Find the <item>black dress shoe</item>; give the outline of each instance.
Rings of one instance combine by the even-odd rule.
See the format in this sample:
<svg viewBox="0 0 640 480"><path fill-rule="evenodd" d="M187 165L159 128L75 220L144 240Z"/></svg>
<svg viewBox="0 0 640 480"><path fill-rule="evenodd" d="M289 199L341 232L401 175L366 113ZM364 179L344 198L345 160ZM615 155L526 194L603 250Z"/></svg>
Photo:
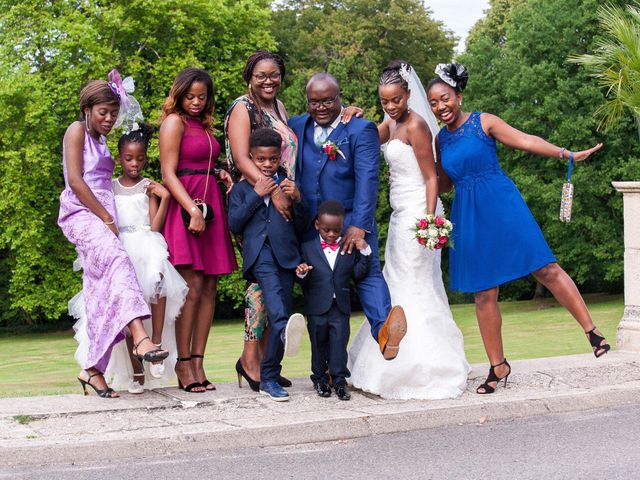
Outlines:
<svg viewBox="0 0 640 480"><path fill-rule="evenodd" d="M279 375L277 379L277 383L282 387L290 387L292 386L292 382L288 379L280 375Z"/></svg>
<svg viewBox="0 0 640 480"><path fill-rule="evenodd" d="M314 388L319 396L324 398L332 396L331 395L331 390L327 383L321 382L316 382L318 383L314 383Z"/></svg>
<svg viewBox="0 0 640 480"><path fill-rule="evenodd" d="M340 400L346 401L350 400L351 396L351 394L346 384L341 384L343 385L340 385L335 388L336 392L337 395Z"/></svg>

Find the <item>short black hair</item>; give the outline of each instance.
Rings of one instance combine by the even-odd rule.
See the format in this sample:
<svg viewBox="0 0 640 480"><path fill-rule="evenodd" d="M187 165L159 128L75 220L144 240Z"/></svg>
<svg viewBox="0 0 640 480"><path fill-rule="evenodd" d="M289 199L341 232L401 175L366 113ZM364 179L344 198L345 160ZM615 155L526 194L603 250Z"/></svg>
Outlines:
<svg viewBox="0 0 640 480"><path fill-rule="evenodd" d="M327 215L336 216L344 218L345 216L345 209L342 204L338 201L334 200L326 200L320 204L317 213L317 219L322 215Z"/></svg>
<svg viewBox="0 0 640 480"><path fill-rule="evenodd" d="M250 135L249 140L249 145L250 149L258 147L277 147L280 152L281 148L282 138L278 132L270 128L262 128L254 130Z"/></svg>

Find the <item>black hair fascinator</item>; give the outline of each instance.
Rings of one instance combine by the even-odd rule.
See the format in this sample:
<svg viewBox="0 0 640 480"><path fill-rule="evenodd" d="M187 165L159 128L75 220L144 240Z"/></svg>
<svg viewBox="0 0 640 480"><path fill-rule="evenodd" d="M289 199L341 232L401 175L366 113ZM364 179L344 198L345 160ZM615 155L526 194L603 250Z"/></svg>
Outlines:
<svg viewBox="0 0 640 480"><path fill-rule="evenodd" d="M461 93L466 86L469 76L466 67L461 64L438 64L435 70L436 73L440 79Z"/></svg>

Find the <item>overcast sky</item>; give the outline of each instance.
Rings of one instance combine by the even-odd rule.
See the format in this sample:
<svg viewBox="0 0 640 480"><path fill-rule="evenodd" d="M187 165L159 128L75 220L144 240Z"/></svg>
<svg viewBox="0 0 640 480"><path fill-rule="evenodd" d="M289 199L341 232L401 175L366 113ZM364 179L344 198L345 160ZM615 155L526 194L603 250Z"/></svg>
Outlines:
<svg viewBox="0 0 640 480"><path fill-rule="evenodd" d="M424 0L425 5L431 8L433 16L436 20L442 21L447 28L453 31L460 40L456 49L459 53L464 50L464 42L470 28L474 25L476 21L484 16L483 11L489 8L489 0Z"/></svg>

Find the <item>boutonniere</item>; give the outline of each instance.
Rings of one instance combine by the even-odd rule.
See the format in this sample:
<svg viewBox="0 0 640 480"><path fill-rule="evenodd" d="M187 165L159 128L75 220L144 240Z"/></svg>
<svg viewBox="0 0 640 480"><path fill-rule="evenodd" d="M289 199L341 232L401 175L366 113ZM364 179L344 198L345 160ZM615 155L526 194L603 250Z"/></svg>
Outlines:
<svg viewBox="0 0 640 480"><path fill-rule="evenodd" d="M321 145L324 151L328 156L329 160L335 160L339 154L343 159L347 159L342 151L341 151L336 143L332 141L327 141Z"/></svg>

